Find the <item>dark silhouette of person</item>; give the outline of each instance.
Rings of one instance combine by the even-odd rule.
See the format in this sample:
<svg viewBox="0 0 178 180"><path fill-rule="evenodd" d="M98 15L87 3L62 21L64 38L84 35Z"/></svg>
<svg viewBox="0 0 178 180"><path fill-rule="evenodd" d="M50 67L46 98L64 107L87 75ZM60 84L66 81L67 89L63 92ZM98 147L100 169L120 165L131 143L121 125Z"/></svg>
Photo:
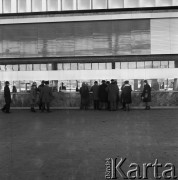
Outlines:
<svg viewBox="0 0 178 180"><path fill-rule="evenodd" d="M6 113L10 113L10 107L11 99L11 95L9 87L9 83L7 80L5 83L4 92L5 104L3 108L1 110Z"/></svg>

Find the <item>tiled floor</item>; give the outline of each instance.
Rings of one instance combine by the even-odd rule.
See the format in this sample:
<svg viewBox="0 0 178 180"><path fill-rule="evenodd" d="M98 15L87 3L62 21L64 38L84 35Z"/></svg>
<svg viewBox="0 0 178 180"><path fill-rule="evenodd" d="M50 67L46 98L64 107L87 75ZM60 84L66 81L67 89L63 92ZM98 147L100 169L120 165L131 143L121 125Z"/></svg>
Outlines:
<svg viewBox="0 0 178 180"><path fill-rule="evenodd" d="M154 163L156 158L164 165L167 161L175 164L177 174L178 170L178 110L153 110L149 111L141 110L135 110L128 112L119 111L115 112L102 111L58 110L48 113L32 113L26 110L12 110L11 114L0 113L0 180L105 180L105 159L109 157L119 157L128 158L122 169L127 170L130 163L135 162L139 164L148 163ZM150 179L152 178L152 170L149 171Z"/></svg>

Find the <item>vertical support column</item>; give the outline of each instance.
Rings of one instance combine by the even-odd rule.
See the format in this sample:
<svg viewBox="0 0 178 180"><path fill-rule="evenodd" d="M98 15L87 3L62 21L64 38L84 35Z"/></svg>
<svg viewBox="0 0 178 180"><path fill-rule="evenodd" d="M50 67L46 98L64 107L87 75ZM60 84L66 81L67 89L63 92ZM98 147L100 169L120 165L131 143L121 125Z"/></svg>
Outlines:
<svg viewBox="0 0 178 180"><path fill-rule="evenodd" d="M73 0L73 10L76 10L77 6L76 8L77 3L76 0Z"/></svg>
<svg viewBox="0 0 178 180"><path fill-rule="evenodd" d="M26 0L26 12L32 12L32 0Z"/></svg>
<svg viewBox="0 0 178 180"><path fill-rule="evenodd" d="M11 13L16 13L17 11L17 0L11 0Z"/></svg>

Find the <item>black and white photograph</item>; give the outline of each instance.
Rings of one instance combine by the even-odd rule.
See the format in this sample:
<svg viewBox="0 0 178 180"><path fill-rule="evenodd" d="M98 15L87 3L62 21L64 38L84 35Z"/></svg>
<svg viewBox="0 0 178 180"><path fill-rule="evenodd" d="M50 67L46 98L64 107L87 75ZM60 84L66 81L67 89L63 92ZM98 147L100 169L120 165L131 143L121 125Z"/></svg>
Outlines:
<svg viewBox="0 0 178 180"><path fill-rule="evenodd" d="M178 179L178 0L0 0L0 147L0 180L123 180L127 179L170 180Z"/></svg>

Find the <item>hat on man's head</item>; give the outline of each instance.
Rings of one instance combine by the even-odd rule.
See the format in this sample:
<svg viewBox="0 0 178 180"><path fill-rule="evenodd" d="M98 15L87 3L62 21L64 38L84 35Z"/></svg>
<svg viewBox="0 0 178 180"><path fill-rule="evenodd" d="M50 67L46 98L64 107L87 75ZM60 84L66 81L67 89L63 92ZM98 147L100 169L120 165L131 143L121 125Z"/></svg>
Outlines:
<svg viewBox="0 0 178 180"><path fill-rule="evenodd" d="M45 81L45 85L49 85L49 81Z"/></svg>
<svg viewBox="0 0 178 180"><path fill-rule="evenodd" d="M116 80L112 79L111 78L111 82L114 82Z"/></svg>
<svg viewBox="0 0 178 180"><path fill-rule="evenodd" d="M123 82L126 84L128 84L130 82L127 80Z"/></svg>
<svg viewBox="0 0 178 180"><path fill-rule="evenodd" d="M9 81L6 81L5 83L6 85L9 84Z"/></svg>
<svg viewBox="0 0 178 180"><path fill-rule="evenodd" d="M144 80L144 83L148 83L147 80Z"/></svg>
<svg viewBox="0 0 178 180"><path fill-rule="evenodd" d="M103 80L102 79L102 83L105 83L107 81Z"/></svg>

